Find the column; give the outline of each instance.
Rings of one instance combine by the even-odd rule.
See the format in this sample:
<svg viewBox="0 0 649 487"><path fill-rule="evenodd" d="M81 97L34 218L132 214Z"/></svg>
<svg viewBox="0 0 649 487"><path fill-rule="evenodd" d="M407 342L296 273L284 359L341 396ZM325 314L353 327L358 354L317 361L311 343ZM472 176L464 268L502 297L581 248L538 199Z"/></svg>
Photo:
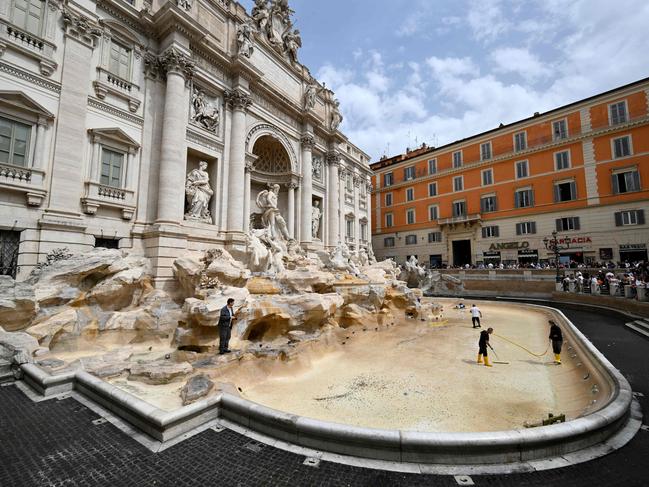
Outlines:
<svg viewBox="0 0 649 487"><path fill-rule="evenodd" d="M292 182L288 184L288 228L289 234L291 238L295 238L295 190L297 186L295 183Z"/></svg>
<svg viewBox="0 0 649 487"><path fill-rule="evenodd" d="M342 168L339 171L339 178L337 182L339 188L338 219L339 229L338 227L339 239L341 242L345 242L346 238L346 216L345 212L346 206L345 202L346 196L346 169Z"/></svg>
<svg viewBox="0 0 649 487"><path fill-rule="evenodd" d="M185 136L187 120L186 111L188 104L185 83L193 74L194 65L187 55L172 47L160 56L159 60L162 68L166 73L166 83L165 104L162 128L161 156L158 186L157 223L179 224L183 221L184 207L184 186L186 163L186 149Z"/></svg>
<svg viewBox="0 0 649 487"><path fill-rule="evenodd" d="M295 234L295 238L298 242L302 242L301 235L301 231L302 226L298 222L302 222L302 210L301 204L302 198L301 193L302 195L302 189L301 185L298 185L296 193L296 202L301 203L296 206L294 226Z"/></svg>
<svg viewBox="0 0 649 487"><path fill-rule="evenodd" d="M90 180L93 182L99 183L100 179L101 163L101 144L100 146L101 138L97 135L92 136L93 148L92 146L93 152L91 164L91 169Z"/></svg>
<svg viewBox="0 0 649 487"><path fill-rule="evenodd" d="M131 190L136 190L135 179L135 174L136 148L130 148L128 152L127 159L127 164L125 178L124 188Z"/></svg>
<svg viewBox="0 0 649 487"><path fill-rule="evenodd" d="M47 120L43 117L39 117L37 128L36 140L35 155L35 161L33 167L37 169L45 170L47 165L46 146Z"/></svg>
<svg viewBox="0 0 649 487"><path fill-rule="evenodd" d="M245 146L246 112L251 103L250 96L245 92L239 89L226 92L225 99L233 110L231 134L228 191L227 226L227 231L243 233L244 229L244 195L241 190L245 182Z"/></svg>
<svg viewBox="0 0 649 487"><path fill-rule="evenodd" d="M339 208L339 193L338 189L339 179L339 173L340 155L336 152L331 152L327 156L328 172L327 205L328 246L335 247L339 242L339 218L338 214Z"/></svg>
<svg viewBox="0 0 649 487"><path fill-rule="evenodd" d="M312 194L313 190L312 185L312 152L315 145L315 139L312 134L308 133L301 138L302 150L302 178L301 201L301 242L303 246L308 246L312 241L312 228L311 219L313 199Z"/></svg>
<svg viewBox="0 0 649 487"><path fill-rule="evenodd" d="M367 239L369 248L373 248L372 237L372 200L371 202L373 188L370 182L362 183L367 185L366 188L367 195L366 199L367 223Z"/></svg>
<svg viewBox="0 0 649 487"><path fill-rule="evenodd" d="M358 176L354 176L353 180L354 194L354 233L355 247L357 254L360 247L360 242L361 238L360 229L360 188L361 181Z"/></svg>
<svg viewBox="0 0 649 487"><path fill-rule="evenodd" d="M250 216L250 204L251 182L251 173L253 169L253 164L247 161L245 165L244 188L244 204L243 217L244 215L243 228L244 232L247 232L249 230Z"/></svg>

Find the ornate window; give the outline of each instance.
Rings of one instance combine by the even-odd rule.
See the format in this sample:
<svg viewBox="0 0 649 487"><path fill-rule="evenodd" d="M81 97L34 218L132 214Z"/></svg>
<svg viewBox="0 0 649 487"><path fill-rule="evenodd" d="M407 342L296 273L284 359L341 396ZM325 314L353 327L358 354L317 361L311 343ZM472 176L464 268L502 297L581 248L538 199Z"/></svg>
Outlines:
<svg viewBox="0 0 649 487"><path fill-rule="evenodd" d="M253 148L253 152L258 158L254 165L256 171L268 174L291 174L291 163L287 152L284 148L282 144L271 136L263 136L256 141Z"/></svg>
<svg viewBox="0 0 649 487"><path fill-rule="evenodd" d="M139 144L119 128L110 128L106 129L94 129L89 131L92 151L88 177L85 184L85 194L82 199L84 211L89 214L95 214L100 206L121 210L122 218L129 220L133 217L135 209L135 192L134 188L136 169L136 160L135 156L139 149Z"/></svg>
<svg viewBox="0 0 649 487"><path fill-rule="evenodd" d="M127 103L129 111L136 112L141 104L139 85L139 80L135 78L135 74L140 72L141 52L141 46L136 35L120 23L113 20L105 19L101 21L103 29L100 64L97 68L97 78L93 84L96 96L101 99L105 99L109 94Z"/></svg>
<svg viewBox="0 0 649 487"><path fill-rule="evenodd" d="M35 206L40 205L46 193L44 186L45 171L48 164L48 128L54 118L52 114L23 93L15 91L0 91L0 190L16 191L25 193L28 205Z"/></svg>
<svg viewBox="0 0 649 487"><path fill-rule="evenodd" d="M28 161L32 126L6 118L0 116L0 163L4 163L17 166L25 167Z"/></svg>
<svg viewBox="0 0 649 487"><path fill-rule="evenodd" d="M41 36L42 29L45 13L45 2L42 0L14 0L13 5L13 13L12 22L18 27L25 30L29 33L39 36Z"/></svg>

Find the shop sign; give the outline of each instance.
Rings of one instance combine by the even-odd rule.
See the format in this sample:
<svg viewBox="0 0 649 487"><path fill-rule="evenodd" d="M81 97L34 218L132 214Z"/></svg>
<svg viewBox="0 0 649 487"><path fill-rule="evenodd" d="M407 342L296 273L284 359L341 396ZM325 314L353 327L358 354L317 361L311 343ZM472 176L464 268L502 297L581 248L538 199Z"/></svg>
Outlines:
<svg viewBox="0 0 649 487"><path fill-rule="evenodd" d="M501 257L501 253L498 251L486 251L482 253L485 258L492 257L492 258L495 257L499 258Z"/></svg>
<svg viewBox="0 0 649 487"><path fill-rule="evenodd" d="M526 249L528 250L519 250L518 253L519 256L534 256L538 257L538 251L536 250Z"/></svg>
<svg viewBox="0 0 649 487"><path fill-rule="evenodd" d="M515 250L526 249L530 246L529 242L525 241L523 242L519 242L499 243L495 243L490 246L490 251L505 250Z"/></svg>
<svg viewBox="0 0 649 487"><path fill-rule="evenodd" d="M620 245L620 251L628 251L639 250L643 250L647 249L647 245L645 244L628 244L626 245Z"/></svg>
<svg viewBox="0 0 649 487"><path fill-rule="evenodd" d="M575 238L570 238L566 239L566 238L559 239L559 244L565 244L567 240L571 245L577 244L581 244L592 243L592 238L590 237L573 237Z"/></svg>

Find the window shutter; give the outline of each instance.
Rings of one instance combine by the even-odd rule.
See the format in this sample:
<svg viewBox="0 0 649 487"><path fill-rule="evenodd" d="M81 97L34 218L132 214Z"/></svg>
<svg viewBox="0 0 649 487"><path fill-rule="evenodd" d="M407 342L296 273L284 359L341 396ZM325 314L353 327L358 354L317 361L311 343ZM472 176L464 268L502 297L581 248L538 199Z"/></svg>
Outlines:
<svg viewBox="0 0 649 487"><path fill-rule="evenodd" d="M515 192L514 197L515 208L519 208L520 206L520 200L519 195L520 197L520 192Z"/></svg>
<svg viewBox="0 0 649 487"><path fill-rule="evenodd" d="M536 222L531 222L531 232L532 234L536 234L537 233L536 228Z"/></svg>
<svg viewBox="0 0 649 487"><path fill-rule="evenodd" d="M645 223L645 219L644 210L639 210L635 213L637 213L637 219L638 225L644 225Z"/></svg>
<svg viewBox="0 0 649 487"><path fill-rule="evenodd" d="M576 183L577 182L573 181L570 183L571 199L572 200L576 200L577 198L577 192Z"/></svg>
<svg viewBox="0 0 649 487"><path fill-rule="evenodd" d="M529 196L530 206L534 206L534 192L533 190L529 190Z"/></svg>
<svg viewBox="0 0 649 487"><path fill-rule="evenodd" d="M637 170L633 172L633 174L634 190L637 191L641 190L639 173Z"/></svg>
<svg viewBox="0 0 649 487"><path fill-rule="evenodd" d="M619 183L617 174L613 174L612 177L612 183L613 193L615 194L619 194L620 190L619 189Z"/></svg>
<svg viewBox="0 0 649 487"><path fill-rule="evenodd" d="M495 226L494 229L494 235L495 237L499 237L499 226Z"/></svg>
<svg viewBox="0 0 649 487"><path fill-rule="evenodd" d="M497 211L498 209L498 205L497 196L494 196L493 199L493 211Z"/></svg>
<svg viewBox="0 0 649 487"><path fill-rule="evenodd" d="M555 184L554 187L554 201L555 203L560 202L560 188L558 184Z"/></svg>
<svg viewBox="0 0 649 487"><path fill-rule="evenodd" d="M482 230L482 238L486 238L486 229L487 231L486 227L483 227Z"/></svg>
<svg viewBox="0 0 649 487"><path fill-rule="evenodd" d="M580 230L580 217L576 217L575 216L574 221L575 230Z"/></svg>
<svg viewBox="0 0 649 487"><path fill-rule="evenodd" d="M556 230L559 231L563 231L562 224L562 220L560 219L556 219Z"/></svg>
<svg viewBox="0 0 649 487"><path fill-rule="evenodd" d="M616 212L615 215L615 223L617 227L619 227L623 225L622 217L622 213L620 212Z"/></svg>
<svg viewBox="0 0 649 487"><path fill-rule="evenodd" d="M521 228L521 224L519 223L517 224L516 225L516 235L521 235L522 233Z"/></svg>
<svg viewBox="0 0 649 487"><path fill-rule="evenodd" d="M485 211L486 203L486 199L482 198L480 201L480 207L481 213L484 213ZM484 235L483 236L484 238Z"/></svg>

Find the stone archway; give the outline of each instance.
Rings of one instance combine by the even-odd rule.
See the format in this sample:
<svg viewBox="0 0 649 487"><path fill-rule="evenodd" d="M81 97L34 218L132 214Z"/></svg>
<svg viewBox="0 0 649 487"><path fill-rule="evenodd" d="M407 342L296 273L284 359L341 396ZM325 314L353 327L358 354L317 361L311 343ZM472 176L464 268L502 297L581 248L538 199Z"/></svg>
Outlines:
<svg viewBox="0 0 649 487"><path fill-rule="evenodd" d="M254 172L272 176L290 176L292 172L292 166L289 155L284 146L274 137L270 135L264 135L256 140L253 147L252 152L256 159L254 165Z"/></svg>

